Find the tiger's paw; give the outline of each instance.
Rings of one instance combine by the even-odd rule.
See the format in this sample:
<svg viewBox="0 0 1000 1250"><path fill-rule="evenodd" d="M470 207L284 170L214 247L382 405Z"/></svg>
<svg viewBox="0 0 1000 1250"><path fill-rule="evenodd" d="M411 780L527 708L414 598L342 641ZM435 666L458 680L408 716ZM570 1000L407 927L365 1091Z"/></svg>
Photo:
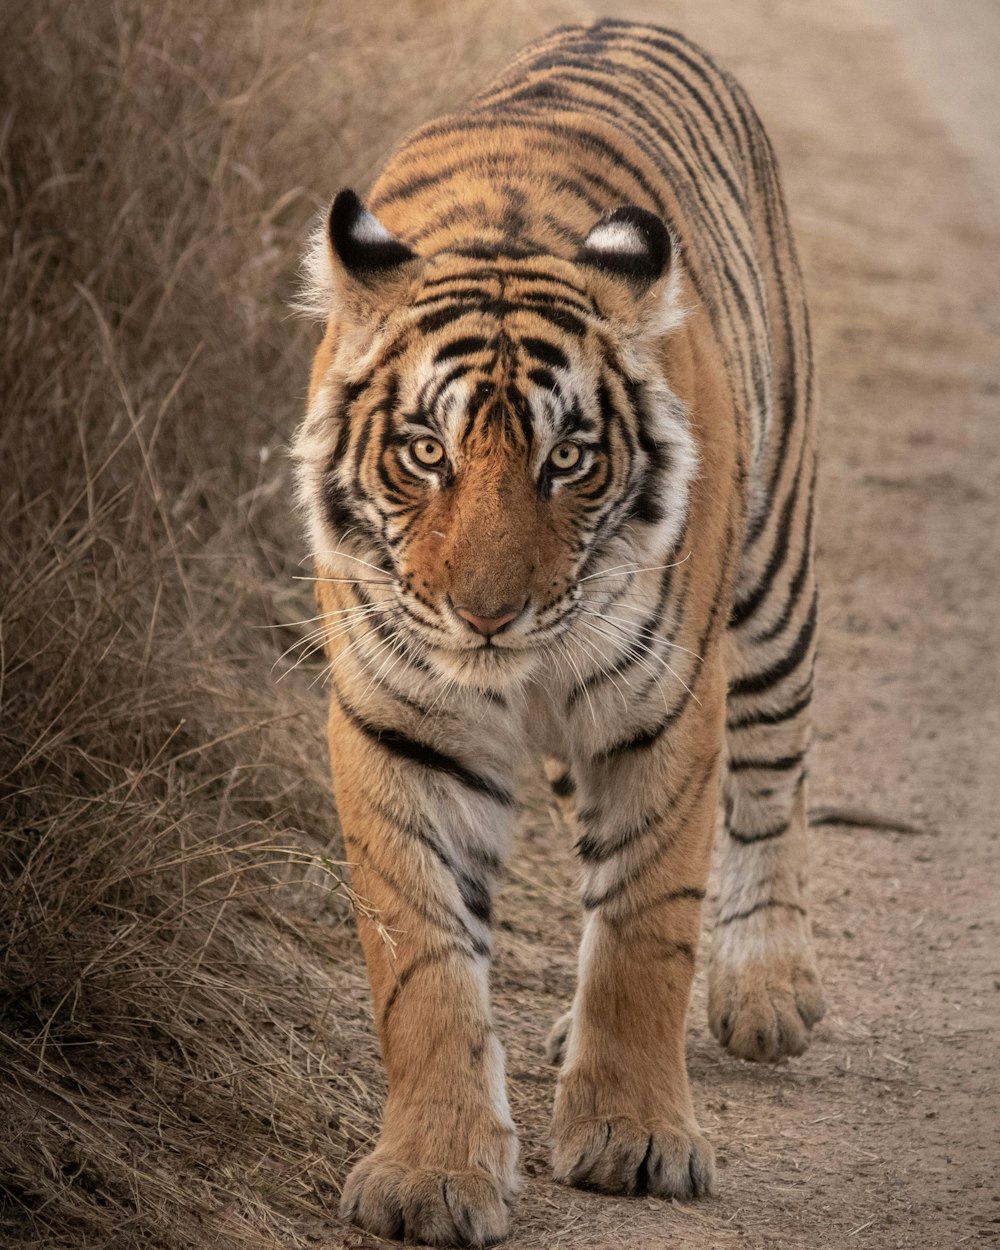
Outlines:
<svg viewBox="0 0 1000 1250"><path fill-rule="evenodd" d="M711 1147L694 1124L678 1125L656 1120L644 1122L624 1116L596 1117L576 1117L561 1125L557 1122L554 1134L553 1166L555 1179L570 1185L615 1194L686 1198L701 1197L714 1191L714 1155Z"/></svg>
<svg viewBox="0 0 1000 1250"><path fill-rule="evenodd" d="M797 954L768 961L725 963L713 958L709 972L709 1024L714 1035L730 1054L748 1061L774 1063L786 1057L802 1054L810 1044L812 1028L825 1014L823 991L809 947Z"/></svg>
<svg viewBox="0 0 1000 1250"><path fill-rule="evenodd" d="M349 1175L342 1194L340 1216L378 1236L436 1246L485 1247L503 1238L509 1228L508 1204L514 1187L506 1187L486 1171L477 1167L462 1171L448 1171L425 1167L412 1167L377 1151L360 1162Z"/></svg>

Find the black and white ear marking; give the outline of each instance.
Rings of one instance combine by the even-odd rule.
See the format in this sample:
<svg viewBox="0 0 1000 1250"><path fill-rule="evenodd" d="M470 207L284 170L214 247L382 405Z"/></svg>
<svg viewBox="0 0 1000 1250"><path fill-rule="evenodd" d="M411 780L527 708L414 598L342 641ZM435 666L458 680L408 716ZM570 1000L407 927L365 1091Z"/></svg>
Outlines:
<svg viewBox="0 0 1000 1250"><path fill-rule="evenodd" d="M614 276L623 278L644 288L657 281L665 272L670 261L671 242L666 226L658 216L636 206L623 206L607 212L593 227L581 246L577 256L577 262L594 266Z"/></svg>
<svg viewBox="0 0 1000 1250"><path fill-rule="evenodd" d="M328 225L329 237L336 256L347 271L361 278L381 276L416 258L416 254L406 245L395 238L365 206L353 190L345 189L338 193L331 208Z"/></svg>

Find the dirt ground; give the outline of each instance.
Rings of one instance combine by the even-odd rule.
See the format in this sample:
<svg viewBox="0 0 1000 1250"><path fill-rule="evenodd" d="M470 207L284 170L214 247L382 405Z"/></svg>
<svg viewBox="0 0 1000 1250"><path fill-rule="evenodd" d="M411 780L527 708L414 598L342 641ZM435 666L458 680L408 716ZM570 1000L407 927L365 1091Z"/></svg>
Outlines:
<svg viewBox="0 0 1000 1250"><path fill-rule="evenodd" d="M572 995L579 922L571 845L540 794L530 796L499 907L494 996L526 1178L506 1245L512 1250L945 1249L1000 1240L999 924L1000 558L1000 7L995 0L603 0L382 0L377 4L156 0L78 6L26 4L23 102L0 103L0 199L19 208L0 228L21 310L5 308L7 380L28 415L19 434L3 403L0 510L21 491L19 536L2 533L0 564L16 571L0 600L0 797L13 815L0 820L0 1241L23 1250L371 1250L384 1244L335 1218L340 1184L376 1134L384 1090L361 955L335 869L318 658L281 682L267 673L312 611L284 449L299 415L310 329L290 323L284 303L308 214L346 181L365 191L393 139L500 66L513 49L556 23L610 11L684 29L742 77L780 156L810 294L823 398L819 536L821 631L810 792L813 806L862 807L919 826L920 833L820 825L814 835L813 919L829 1008L805 1057L768 1069L729 1059L708 1034L703 971L698 974L688 1034L696 1109L719 1157L718 1196L694 1205L608 1198L554 1185L546 1145L556 1074L543 1061L543 1038Z"/></svg>
<svg viewBox="0 0 1000 1250"><path fill-rule="evenodd" d="M699 975L691 1016L689 1054L696 1103L719 1156L719 1196L691 1207L652 1199L616 1200L557 1187L550 1181L545 1143L555 1077L542 1058L543 1037L571 995L578 924L570 850L544 809L526 823L501 904L494 998L508 1055L513 1113L522 1135L525 1188L514 1216L511 1249L699 1247L916 1247L938 1250L1000 1239L1000 1101L996 1095L1000 990L996 744L1000 737L997 418L1000 414L1000 155L994 145L1000 100L995 78L1000 9L968 1L944 11L924 2L755 0L750 4L630 4L615 12L678 25L719 54L743 78L777 145L808 279L823 389L820 552L822 629L811 780L813 804L861 805L920 824L922 835L823 826L814 837L814 923L830 1009L805 1057L773 1069L747 1065L723 1055L706 1028L704 977ZM345 1247L374 1246L372 1239L345 1231Z"/></svg>

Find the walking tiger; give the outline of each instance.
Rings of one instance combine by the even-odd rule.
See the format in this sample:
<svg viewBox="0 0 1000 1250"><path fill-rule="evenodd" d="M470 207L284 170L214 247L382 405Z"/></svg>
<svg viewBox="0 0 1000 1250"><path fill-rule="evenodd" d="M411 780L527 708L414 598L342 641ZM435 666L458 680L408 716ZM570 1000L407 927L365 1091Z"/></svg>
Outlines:
<svg viewBox="0 0 1000 1250"><path fill-rule="evenodd" d="M721 887L709 959L709 1021L732 1055L766 1062L802 1052L823 1009L806 912L806 759L817 615L813 562L814 380L806 306L774 155L742 87L682 35L652 26L604 20L562 28L521 52L495 82L460 110L422 126L393 153L364 203L351 190L340 191L308 257L308 305L326 323L295 453L314 562L330 685L329 748L388 1086L381 1139L345 1182L343 1215L377 1234L439 1244L483 1245L504 1236L517 1183L517 1145L488 995L491 899L516 817L515 775L526 758L540 759L576 837L585 919L574 1002L549 1039L550 1057L560 1065L551 1138L556 1179L612 1193L691 1197L712 1191L713 1154L696 1121L685 1065L685 1020L717 814L723 813Z"/></svg>

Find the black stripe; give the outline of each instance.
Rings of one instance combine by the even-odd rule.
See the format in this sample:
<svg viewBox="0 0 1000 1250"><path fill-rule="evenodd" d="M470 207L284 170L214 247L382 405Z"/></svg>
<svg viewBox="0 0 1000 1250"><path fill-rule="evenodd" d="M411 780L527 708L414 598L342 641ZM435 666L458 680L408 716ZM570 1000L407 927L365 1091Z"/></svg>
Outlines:
<svg viewBox="0 0 1000 1250"><path fill-rule="evenodd" d="M814 511L811 486L809 499L807 503L807 515L799 563L789 585L785 606L775 622L761 633L754 635L751 641L755 645L763 644L780 635L785 629L795 613L804 586L812 565L812 536Z"/></svg>
<svg viewBox="0 0 1000 1250"><path fill-rule="evenodd" d="M471 915L484 924L489 925L491 921L492 911L491 897L489 888L485 883L462 873L458 879L459 889L463 902Z"/></svg>
<svg viewBox="0 0 1000 1250"><path fill-rule="evenodd" d="M516 418L524 445L528 447L532 446L535 434L534 425L530 404L517 385L513 384L507 386L505 408L511 410Z"/></svg>
<svg viewBox="0 0 1000 1250"><path fill-rule="evenodd" d="M536 386L548 392L555 392L558 385L556 377L548 368L536 367L529 370L527 374L528 380ZM568 422L566 428L573 428L572 422Z"/></svg>
<svg viewBox="0 0 1000 1250"><path fill-rule="evenodd" d="M339 462L347 452L352 426L350 420L351 408L371 383L373 374L369 374L359 382L344 384L339 398L335 420L340 423L337 440L331 458L331 465Z"/></svg>
<svg viewBox="0 0 1000 1250"><path fill-rule="evenodd" d="M454 365L441 377L432 376L424 385L418 404L418 410L412 417L408 415L404 419L404 423L409 426L426 426L432 424L436 413L436 409L441 397L452 383L459 378L473 371L474 366L467 362Z"/></svg>
<svg viewBox="0 0 1000 1250"><path fill-rule="evenodd" d="M355 525L357 518L353 510L348 492L344 488L337 480L331 477L325 482L323 490L323 500L326 517L331 526L335 531L346 532Z"/></svg>
<svg viewBox="0 0 1000 1250"><path fill-rule="evenodd" d="M685 711L706 668L703 662L688 674L689 682L678 701L658 724L639 731L630 739L620 740L595 756L595 762L611 760L615 755L651 748L666 731ZM728 567L732 557L733 519L730 518L724 547L725 559L723 571L716 589L708 619L694 650L703 660L708 658L706 648L715 629L717 619L723 605L728 576Z"/></svg>
<svg viewBox="0 0 1000 1250"><path fill-rule="evenodd" d="M668 835L660 840L650 855L644 860L622 875L599 896L589 896L584 901L591 909L604 906L619 897L634 885L642 876L653 868L670 851L675 842ZM687 820L705 793L714 774L717 756L713 756L703 773L696 788L687 800L684 811L680 814L679 823ZM671 809L680 807L680 800L686 796L692 779L689 773L680 789L671 801Z"/></svg>
<svg viewBox="0 0 1000 1250"><path fill-rule="evenodd" d="M727 723L727 729L733 731L767 725L778 725L793 719L809 707L812 699L812 682L810 681L802 694L784 709L770 711L762 708L752 711L741 717Z"/></svg>
<svg viewBox="0 0 1000 1250"><path fill-rule="evenodd" d="M724 85L724 76L709 56L693 46L675 31L657 30L657 38L623 31L623 39L634 39L641 44L668 53L672 61L679 62L700 79L713 98L714 108L710 107L699 89L688 79L682 76L675 65L641 48L628 47L630 55L638 56L657 67L683 85L696 101L715 129L721 143L728 149L734 140L739 149L739 155L745 160L748 155L744 147L744 137L707 70L712 69ZM725 130L718 124L720 115L726 123ZM688 55L693 51L697 56Z"/></svg>
<svg viewBox="0 0 1000 1250"><path fill-rule="evenodd" d="M361 477L364 458L369 445L375 421L375 413L371 417L361 422L355 442L353 459L354 463L353 467L355 480Z"/></svg>
<svg viewBox="0 0 1000 1250"><path fill-rule="evenodd" d="M686 900L700 902L704 900L706 890L695 887L686 887L679 889L670 890L646 900L625 912L610 920L610 923L623 924L636 919L640 916L663 905L677 901Z"/></svg>
<svg viewBox="0 0 1000 1250"><path fill-rule="evenodd" d="M544 301L521 303L515 300L490 299L489 301L468 305L464 304L451 304L420 317L415 324L418 331L425 334L433 333L466 316L479 315L502 319L511 313L526 312L535 315L574 337L583 338L587 332L587 326L579 317L557 301Z"/></svg>
<svg viewBox="0 0 1000 1250"><path fill-rule="evenodd" d="M558 346L547 341L533 336L526 336L520 339L520 345L538 360L551 367L565 369L569 369L569 361L565 354Z"/></svg>
<svg viewBox="0 0 1000 1250"><path fill-rule="evenodd" d="M341 710L350 723L370 740L396 756L449 776L469 789L487 796L503 806L513 807L516 801L511 793L492 780L467 768L454 758L419 740L411 738L392 727L377 725L367 721L345 702L335 685L334 692Z"/></svg>
<svg viewBox="0 0 1000 1250"><path fill-rule="evenodd" d="M414 900L400 882L389 872L375 863L372 858L369 845L360 839L350 838L348 842L349 851L356 847L362 854L365 869L379 878L401 901L402 905L421 918L425 923L453 936L459 936L466 940L470 952L480 956L490 955L490 947L471 933L463 917L441 901L432 907Z"/></svg>
<svg viewBox="0 0 1000 1250"><path fill-rule="evenodd" d="M787 556L792 529L791 523L799 492L801 475L799 470L782 508L774 543L766 566L754 590L744 598L734 603L729 620L729 627L734 630L754 615L768 594Z"/></svg>
<svg viewBox="0 0 1000 1250"><path fill-rule="evenodd" d="M572 776L568 771L560 776L550 781L551 788L557 797L566 798L574 795L576 791L576 785Z"/></svg>
<svg viewBox="0 0 1000 1250"><path fill-rule="evenodd" d="M777 826L757 832L742 831L730 828L727 835L736 842L745 845L775 839L784 835L790 827L787 822Z"/></svg>
<svg viewBox="0 0 1000 1250"><path fill-rule="evenodd" d="M416 321L416 329L421 333L430 334L442 329L453 322L478 311L477 306L449 305L444 308L422 316Z"/></svg>
<svg viewBox="0 0 1000 1250"><path fill-rule="evenodd" d="M609 760L615 756L649 749L657 743L669 726L673 724L680 714L680 710L675 708L670 711L659 723L639 731L629 738L620 740L602 751L595 759L602 762Z"/></svg>
<svg viewBox="0 0 1000 1250"><path fill-rule="evenodd" d="M677 889L672 889L643 902L640 906L627 912L627 918L631 919L642 913L673 902L682 901L703 901L705 897L705 890L697 887L685 887ZM600 905L600 899L596 900L592 897L585 896L583 903L584 908L591 910Z"/></svg>
<svg viewBox="0 0 1000 1250"><path fill-rule="evenodd" d="M525 242L520 245L514 245L507 242L497 243L476 243L449 248L450 254L474 260L513 260L534 259L544 254L541 248Z"/></svg>
<svg viewBox="0 0 1000 1250"><path fill-rule="evenodd" d="M731 772L750 770L756 769L778 771L790 771L800 766L804 760L804 752L799 752L792 755L765 760L745 759L730 759L727 766Z"/></svg>
<svg viewBox="0 0 1000 1250"><path fill-rule="evenodd" d="M611 840L607 840L598 833L585 832L576 840L575 849L582 860L592 866L606 863L660 827L676 805L677 799L676 795L663 812L655 812ZM579 823L583 826L593 823L599 818L599 813L589 810L578 814ZM584 906L590 906L585 897Z"/></svg>
<svg viewBox="0 0 1000 1250"><path fill-rule="evenodd" d="M598 401L601 420L604 426L602 433L607 437L614 429L625 442L629 457L630 467L635 458L637 446L637 441L627 417L627 410L619 411L606 380L603 376L598 387Z"/></svg>
<svg viewBox="0 0 1000 1250"><path fill-rule="evenodd" d="M444 289L410 302L407 307L415 309L449 302L475 305L495 298L495 292L482 287L467 284L464 279L457 276L446 280L450 283L457 284L453 289Z"/></svg>
<svg viewBox="0 0 1000 1250"><path fill-rule="evenodd" d="M557 286L570 293L581 306L585 307L586 292L565 279L536 268L529 269L492 267L488 268L483 267L443 276L428 278L421 283L421 289L449 286L456 283L470 283L481 281L509 283L513 281L542 282ZM453 292L446 292L434 298L446 298ZM483 296L489 298L492 294L480 288ZM448 255L447 249L442 255Z"/></svg>
<svg viewBox="0 0 1000 1250"><path fill-rule="evenodd" d="M817 615L817 599L814 593L809 613L792 647L784 657L764 671L741 678L729 685L729 697L736 697L761 693L770 689L791 674L799 667L809 652L814 638Z"/></svg>
<svg viewBox="0 0 1000 1250"><path fill-rule="evenodd" d="M674 568L669 564L660 574L660 586L657 601L651 613L637 624L630 625L617 621L605 620L611 631L619 640L616 645L622 649L622 655L611 668L605 668L587 677L583 683L574 687L567 698L566 707L569 711L585 694L626 671L638 662L636 651L650 655L657 659L662 659L657 644L662 643L669 645L674 642L682 620L680 611L675 612L674 624L668 635L656 634L655 626L662 623L663 612L672 585ZM611 600L603 610L605 615L616 600ZM655 639L650 640L649 634L655 634Z"/></svg>
<svg viewBox="0 0 1000 1250"><path fill-rule="evenodd" d="M617 146L609 142L600 132L591 130L571 116L560 122L540 117L532 111L518 111L511 103L517 98L515 93L508 97L502 117L470 113L462 118L446 118L423 128L416 136L408 154L428 140L438 137L450 146L456 134L471 131L489 130L495 133L499 130L528 132L536 141L555 136L574 148L580 146L605 159L607 169L626 173L661 216L666 216L666 204L655 185L648 179L644 171L628 160ZM463 164L383 190L372 204L373 209L389 203L403 195L408 196L437 183L442 177L458 172L467 172L467 164ZM583 170L574 171L594 182L598 181ZM469 249L455 249L452 254L469 255ZM495 253L489 253L488 259L495 259ZM423 184L415 190L412 184ZM565 160L565 152L560 153L556 152Z"/></svg>
<svg viewBox="0 0 1000 1250"><path fill-rule="evenodd" d="M456 876L458 871L447 851L432 833L414 824L385 803L376 803L375 809L388 823L408 836L426 845L450 873ZM494 874L499 871L502 862L498 854L492 850L475 844L463 844L460 849L464 855L473 860L489 874Z"/></svg>
<svg viewBox="0 0 1000 1250"><path fill-rule="evenodd" d="M459 202L420 229L409 233L408 238L412 247L419 250L419 245L428 238L452 226L474 221L477 215L481 217L489 215L490 209L483 199Z"/></svg>
<svg viewBox="0 0 1000 1250"><path fill-rule="evenodd" d="M632 140L666 174L673 172L662 160L662 151L644 135L650 133L673 154L675 170L684 171L689 185L675 184L674 188L694 220L700 219L705 233L713 245L715 262L725 281L720 293L727 304L727 291L737 303L736 323L743 325L751 320L751 311L741 283L730 266L729 255L739 255L750 284L761 320L765 317L759 276L740 236L727 213L728 202L718 196L714 206L705 195L706 188L711 185L711 174L701 161L703 176L689 164L671 132L646 109L638 97L601 78L572 72L574 68L600 74L603 70L590 61L573 59L562 54L551 58L551 68L559 71L558 80L578 84L605 95L627 107L627 114L647 129L645 133L632 131ZM736 335L730 337L730 347L739 357L745 378L748 369L758 406L763 407L765 394L756 344L752 337ZM624 110L587 99L574 98L574 103L580 107L609 117L619 125ZM719 166L719 173L738 208L742 208L741 198L728 173ZM695 140L682 116L678 122L687 135L693 153L697 156ZM616 63L615 70L631 77L649 77ZM543 58L530 68L546 67L547 59ZM749 358L744 353L744 343L750 350ZM734 319L731 309L726 307L730 320Z"/></svg>
<svg viewBox="0 0 1000 1250"><path fill-rule="evenodd" d="M488 340L480 336L465 336L454 340L437 351L434 358L434 363L439 364L454 357L468 355L484 350L488 345Z"/></svg>
<svg viewBox="0 0 1000 1250"><path fill-rule="evenodd" d="M743 911L719 918L716 922L716 926L723 926L747 919L765 910L772 909L783 909L792 911L802 916L806 915L805 909L798 904L779 900L768 900L757 904Z"/></svg>
<svg viewBox="0 0 1000 1250"><path fill-rule="evenodd" d="M414 959L409 966L399 974L383 1008L380 1025L382 1031L386 1030L391 1013L396 1005L400 995L414 975L423 969L445 960L456 954L471 958L469 950L453 944L436 951L428 952Z"/></svg>

